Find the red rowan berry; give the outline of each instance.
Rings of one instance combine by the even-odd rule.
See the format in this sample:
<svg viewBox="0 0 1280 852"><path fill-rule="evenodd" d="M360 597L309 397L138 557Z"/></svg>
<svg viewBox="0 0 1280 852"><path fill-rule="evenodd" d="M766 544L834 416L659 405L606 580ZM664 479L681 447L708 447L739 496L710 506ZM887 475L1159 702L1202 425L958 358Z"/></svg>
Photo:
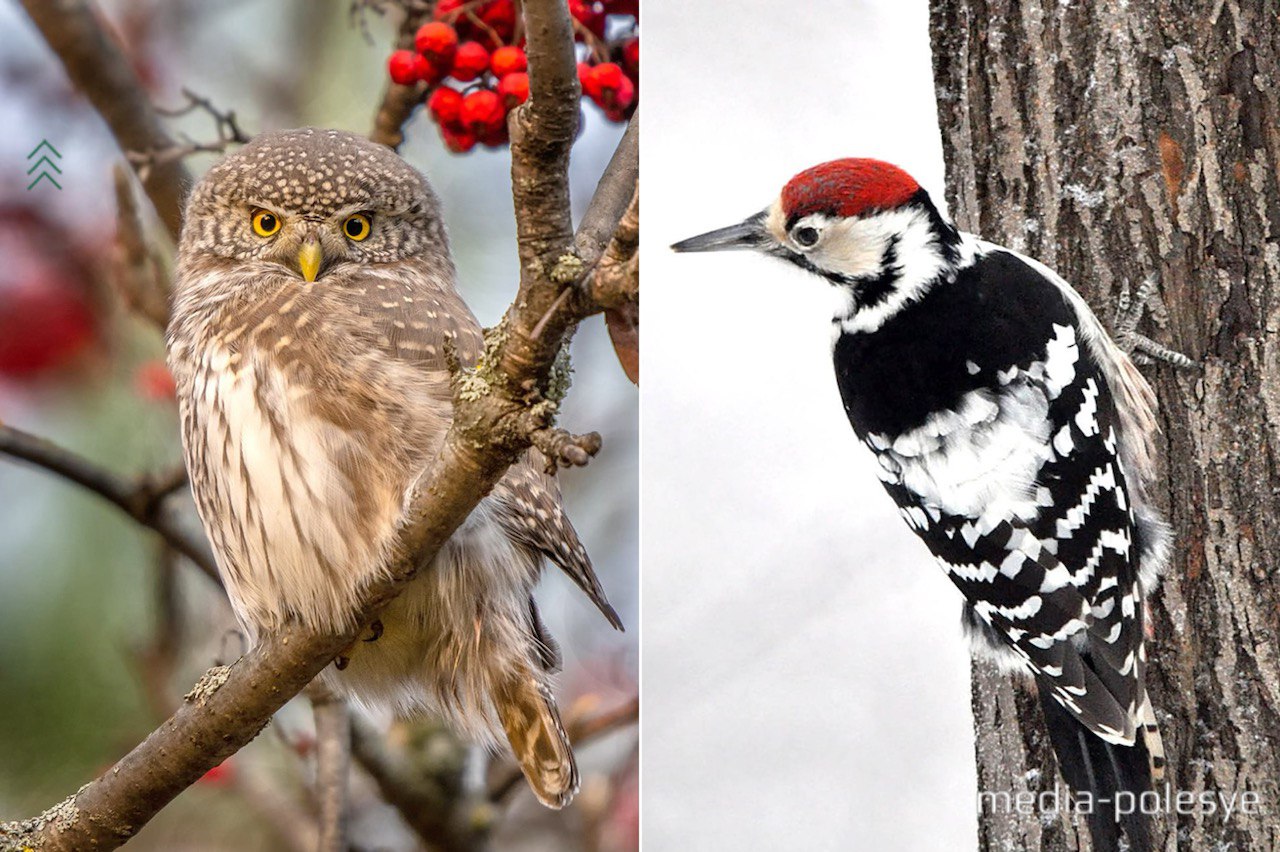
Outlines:
<svg viewBox="0 0 1280 852"><path fill-rule="evenodd" d="M463 97L459 91L447 86L441 86L434 91L427 102L428 109L437 123L443 125L457 124L460 120Z"/></svg>
<svg viewBox="0 0 1280 852"><path fill-rule="evenodd" d="M490 147L501 147L507 145L510 140L506 120L494 126L487 128L479 134L478 138L480 143Z"/></svg>
<svg viewBox="0 0 1280 852"><path fill-rule="evenodd" d="M493 74L500 79L511 73L525 72L527 68L527 58L524 50L515 46L505 46L494 51L490 61L490 66Z"/></svg>
<svg viewBox="0 0 1280 852"><path fill-rule="evenodd" d="M498 38L504 43L514 35L517 17L514 3L510 0L492 0L479 11L478 17L497 34Z"/></svg>
<svg viewBox="0 0 1280 852"><path fill-rule="evenodd" d="M438 0L434 12L434 18L437 20L444 20L447 16L456 11L465 4L468 0Z"/></svg>
<svg viewBox="0 0 1280 852"><path fill-rule="evenodd" d="M601 5L593 0L569 0L568 4L571 15L586 29L591 32L597 37L603 39L605 31L606 15Z"/></svg>
<svg viewBox="0 0 1280 852"><path fill-rule="evenodd" d="M515 72L502 77L498 84L497 91L502 98L508 110L527 101L529 96L529 79L527 73L521 72Z"/></svg>
<svg viewBox="0 0 1280 852"><path fill-rule="evenodd" d="M402 85L412 85L417 82L419 69L417 61L418 57L412 50L397 50L392 53L388 61L388 68L391 79L396 83Z"/></svg>
<svg viewBox="0 0 1280 852"><path fill-rule="evenodd" d="M620 66L611 62L597 64L592 70L593 85L601 91L616 90L622 86L622 82L626 77Z"/></svg>
<svg viewBox="0 0 1280 852"><path fill-rule="evenodd" d="M153 360L142 363L137 369L134 376L134 390L143 398L150 401L173 401L176 396L176 389L175 380L163 361L157 360Z"/></svg>
<svg viewBox="0 0 1280 852"><path fill-rule="evenodd" d="M474 37L478 29L468 16L459 13L469 0L438 0L433 16L438 21L443 21L452 25L458 33L460 40L465 40Z"/></svg>
<svg viewBox="0 0 1280 852"><path fill-rule="evenodd" d="M622 52L623 64L629 75L634 79L638 77L640 58L639 38L635 38L628 41L623 45Z"/></svg>
<svg viewBox="0 0 1280 852"><path fill-rule="evenodd" d="M478 89L465 96L461 108L461 121L462 125L475 131L478 135L500 124L505 123L506 112L502 100L497 93L489 89Z"/></svg>
<svg viewBox="0 0 1280 852"><path fill-rule="evenodd" d="M459 81L466 82L476 79L488 70L490 58L489 53L482 45L474 41L468 41L459 45L455 54L451 75Z"/></svg>
<svg viewBox="0 0 1280 852"><path fill-rule="evenodd" d="M230 786L235 776L235 766L229 759L216 766L211 768L199 779L198 783L217 787Z"/></svg>
<svg viewBox="0 0 1280 852"><path fill-rule="evenodd" d="M438 63L421 54L416 54L416 61L415 65L419 79L433 85L448 76L449 63Z"/></svg>
<svg viewBox="0 0 1280 852"><path fill-rule="evenodd" d="M451 63L459 42L458 35L455 29L449 24L437 21L427 23L420 27L415 36L415 49L434 62L447 66Z"/></svg>
<svg viewBox="0 0 1280 852"><path fill-rule="evenodd" d="M577 65L577 73L583 94L588 96L594 98L599 94L599 89L594 78L594 67L584 62L579 62Z"/></svg>
<svg viewBox="0 0 1280 852"><path fill-rule="evenodd" d="M477 143L477 136L468 129L457 126L441 126L440 131L443 140L447 148L454 153L465 153L471 150Z"/></svg>
<svg viewBox="0 0 1280 852"><path fill-rule="evenodd" d="M623 76L618 87L615 91L614 99L615 105L619 108L624 109L631 106L635 99L636 91L635 85L630 78Z"/></svg>
<svg viewBox="0 0 1280 852"><path fill-rule="evenodd" d="M635 86L629 78L623 77L621 84L617 89L606 90L603 95L605 102L601 104L608 118L616 122L626 121L628 109L634 104L635 94Z"/></svg>

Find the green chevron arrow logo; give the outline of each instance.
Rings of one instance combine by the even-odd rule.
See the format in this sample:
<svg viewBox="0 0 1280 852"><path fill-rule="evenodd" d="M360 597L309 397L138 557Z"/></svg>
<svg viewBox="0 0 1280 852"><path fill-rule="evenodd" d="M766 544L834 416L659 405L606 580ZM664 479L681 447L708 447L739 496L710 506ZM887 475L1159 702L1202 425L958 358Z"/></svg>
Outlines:
<svg viewBox="0 0 1280 852"><path fill-rule="evenodd" d="M55 173L61 175L62 171L53 159L61 159L63 155L45 138L39 143L26 158L29 162L40 155L26 172L28 176L36 175L27 188L28 192L33 189L42 181L46 180L59 190L63 188L54 176ZM41 154L46 148L49 153ZM54 158L50 160L50 154Z"/></svg>

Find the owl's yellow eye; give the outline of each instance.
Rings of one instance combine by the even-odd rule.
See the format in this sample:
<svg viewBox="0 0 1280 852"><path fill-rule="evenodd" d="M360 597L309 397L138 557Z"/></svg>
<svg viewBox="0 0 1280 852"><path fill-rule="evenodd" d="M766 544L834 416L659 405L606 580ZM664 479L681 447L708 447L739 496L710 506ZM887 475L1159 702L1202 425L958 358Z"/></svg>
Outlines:
<svg viewBox="0 0 1280 852"><path fill-rule="evenodd" d="M345 235L352 240L357 241L361 241L367 238L371 231L371 221L368 215L357 213L348 217L343 223L342 228Z"/></svg>
<svg viewBox="0 0 1280 852"><path fill-rule="evenodd" d="M255 233L263 238L272 236L279 231L282 225L280 218L269 211L265 210L257 210L252 217L252 226Z"/></svg>

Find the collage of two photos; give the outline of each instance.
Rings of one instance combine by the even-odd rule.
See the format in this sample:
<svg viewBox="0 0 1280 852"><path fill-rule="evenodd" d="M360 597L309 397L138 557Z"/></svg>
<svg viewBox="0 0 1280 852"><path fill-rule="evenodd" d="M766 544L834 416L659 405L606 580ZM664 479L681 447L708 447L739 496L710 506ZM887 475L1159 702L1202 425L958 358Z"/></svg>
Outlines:
<svg viewBox="0 0 1280 852"><path fill-rule="evenodd" d="M1280 283L1280 18L1265 1L1179 4L850 0L689 4L665 0L12 0L0 8L0 295L0 850L710 850L773 849L1280 850L1280 597L1276 577L1273 285Z"/></svg>

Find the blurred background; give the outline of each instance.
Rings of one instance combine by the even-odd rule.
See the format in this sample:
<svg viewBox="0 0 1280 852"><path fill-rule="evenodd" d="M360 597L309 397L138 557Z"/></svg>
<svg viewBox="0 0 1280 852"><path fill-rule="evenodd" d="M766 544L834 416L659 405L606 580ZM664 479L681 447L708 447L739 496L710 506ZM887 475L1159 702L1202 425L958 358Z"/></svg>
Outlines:
<svg viewBox="0 0 1280 852"><path fill-rule="evenodd" d="M155 538L94 495L35 469L0 461L0 819L34 816L99 773L146 735L208 666L233 660L241 650L229 609L217 588L188 564L167 565ZM59 64L15 1L0 6L0 164L0 421L53 440L124 476L171 471L181 461L176 418L159 332L122 308L109 283L117 221L110 167L123 159L101 120L72 87ZM349 0L103 0L102 8L158 106L182 106L184 87L235 113L245 133L311 124L368 132L383 89L396 22L371 13L352 19ZM602 432L605 447L590 467L560 476L569 512L629 633L614 633L585 598L552 567L538 592L542 613L565 651L560 701L570 717L613 707L633 697L637 688L637 394L618 364L599 316L584 324L573 344L575 380L560 421L569 430ZM314 742L307 702L295 700L257 740L174 801L128 847L170 850L285 849L288 821L308 818L307 778ZM421 110L408 125L402 155L427 173L443 201L464 296L484 325L494 324L514 295L517 270L507 148L451 155ZM637 829L636 730L625 728L580 750L585 783L577 804L559 816L543 810L521 785L500 818L493 845L506 849L634 849ZM585 129L573 153L574 211L581 212L622 131L595 107L584 103ZM358 770L354 774L355 836L363 849L414 849L414 839ZM61 191L43 183L28 190L27 155L44 138L58 148ZM202 141L215 137L210 116L195 113L171 121L169 129ZM215 159L202 154L186 161L197 175Z"/></svg>
<svg viewBox="0 0 1280 852"><path fill-rule="evenodd" d="M943 169L929 51L927 4L884 0L815 0L804 5L748 0L725 4L646 0L644 267L647 281L643 400L644 836L646 849L930 850L972 848L977 834L967 649L959 627L960 595L904 524L876 478L871 456L856 440L841 408L830 361L830 302L826 284L787 265L746 253L676 256L665 247L677 240L740 221L771 203L791 175L823 161L846 156L874 156L903 166L943 203Z"/></svg>

